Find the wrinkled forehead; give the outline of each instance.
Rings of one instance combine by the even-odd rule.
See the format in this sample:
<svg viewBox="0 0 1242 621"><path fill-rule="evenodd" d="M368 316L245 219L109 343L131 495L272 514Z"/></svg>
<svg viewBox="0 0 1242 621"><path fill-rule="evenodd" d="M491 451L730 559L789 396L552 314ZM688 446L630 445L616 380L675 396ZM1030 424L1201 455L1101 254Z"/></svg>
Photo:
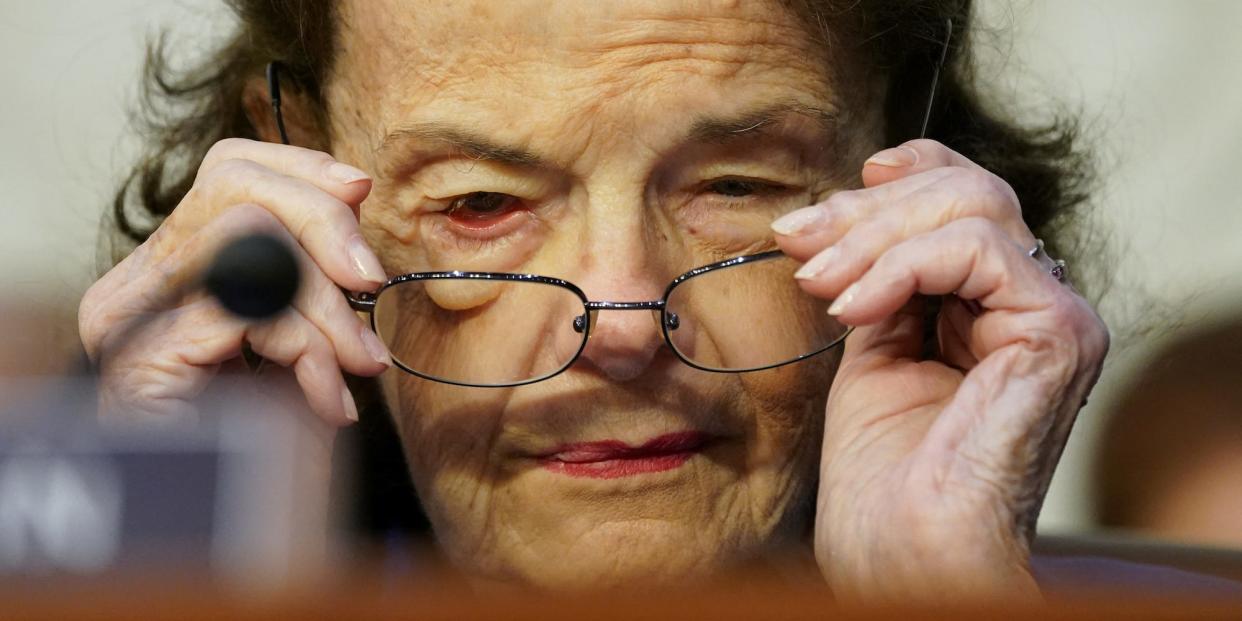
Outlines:
<svg viewBox="0 0 1242 621"><path fill-rule="evenodd" d="M377 142L394 125L410 117L467 119L482 131L509 133L514 140L534 141L536 136L555 135L556 148L579 158L601 127L630 135L639 132L658 142L662 130L706 111L720 115L777 100L820 110L839 106L823 48L814 44L795 17L777 2L705 0L454 0L345 0L342 4L338 55L332 83L345 93L339 100L372 125L367 131Z"/></svg>

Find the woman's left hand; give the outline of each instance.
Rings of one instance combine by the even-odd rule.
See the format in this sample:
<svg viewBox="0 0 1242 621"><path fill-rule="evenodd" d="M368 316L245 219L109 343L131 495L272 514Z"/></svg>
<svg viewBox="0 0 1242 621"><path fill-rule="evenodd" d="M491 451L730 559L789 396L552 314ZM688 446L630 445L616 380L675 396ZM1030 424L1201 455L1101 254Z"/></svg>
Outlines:
<svg viewBox="0 0 1242 621"><path fill-rule="evenodd" d="M1015 193L1003 180L935 141L917 140L873 156L863 168L864 189L836 193L822 203L799 210L774 223L779 245L788 255L807 262L798 274L805 291L835 301L830 312L857 329L849 338L827 402L814 549L821 569L840 596L871 601L909 598L940 601L1039 595L1029 567L1029 549L1042 501L1076 415L1099 374L1109 341L1107 327L1084 299L1049 273L1049 266L1028 255L1037 240L1025 224ZM924 358L925 296L944 296L937 321L937 353Z"/></svg>

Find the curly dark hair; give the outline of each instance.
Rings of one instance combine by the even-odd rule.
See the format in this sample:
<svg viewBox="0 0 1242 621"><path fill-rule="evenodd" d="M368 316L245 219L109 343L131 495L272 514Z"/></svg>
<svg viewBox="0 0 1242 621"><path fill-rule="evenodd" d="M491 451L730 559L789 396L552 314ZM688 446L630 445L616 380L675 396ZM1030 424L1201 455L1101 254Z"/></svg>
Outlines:
<svg viewBox="0 0 1242 621"><path fill-rule="evenodd" d="M1022 125L986 98L971 50L975 36L972 0L781 0L806 26L807 33L826 46L847 46L871 74L887 77L884 107L886 144L895 144L919 136L927 93L946 38L946 21L954 27L927 133L1010 183L1022 205L1025 221L1056 257L1074 253L1090 233L1077 225L1093 179L1091 160L1081 148L1075 120L1064 116L1040 126ZM149 148L116 193L109 222L111 247L101 248L109 268L149 235L190 190L198 164L213 144L228 137L259 138L243 104L245 86L263 73L269 62L281 62L284 87L297 90L312 107L313 120L324 130L328 113L323 89L336 52L336 4L330 0L226 0L237 17L238 29L225 44L186 69L173 68L168 59L169 39L161 37L148 49L140 122L150 137ZM388 416L364 411L376 405L373 383L351 382L363 411L362 422L353 432L365 445L354 483L362 499L350 507L362 531L374 533L396 528L425 528L407 478L393 473L403 471L400 447ZM361 476L367 472L385 472L390 476Z"/></svg>

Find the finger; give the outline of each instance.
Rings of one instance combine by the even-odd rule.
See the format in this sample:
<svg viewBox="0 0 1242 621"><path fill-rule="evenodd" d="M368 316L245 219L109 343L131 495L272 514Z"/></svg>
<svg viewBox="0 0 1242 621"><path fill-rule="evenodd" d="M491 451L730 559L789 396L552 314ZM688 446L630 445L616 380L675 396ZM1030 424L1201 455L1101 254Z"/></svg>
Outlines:
<svg viewBox="0 0 1242 621"><path fill-rule="evenodd" d="M142 244L121 264L127 267L125 277L110 283L109 301L114 305L128 307L132 313L148 313L171 309L181 305L183 296L197 292L204 276L224 246L243 235L262 234L286 240L292 239L279 221L271 212L256 204L243 203L225 209L215 218L206 222L203 227L183 235L166 235L167 230L161 227L152 238ZM158 242L164 243L168 249L156 253L151 247ZM295 250L295 244L286 243L291 252ZM162 234L165 238L157 241Z"/></svg>
<svg viewBox="0 0 1242 621"><path fill-rule="evenodd" d="M779 246L786 254L796 259L805 261L824 249L834 244L857 224L911 193L937 181L937 176L919 178L873 190L843 190L834 193L819 203L790 212L773 222L771 226Z"/></svg>
<svg viewBox="0 0 1242 621"><path fill-rule="evenodd" d="M339 288L321 272L313 261L269 211L255 205L240 205L229 210L187 240L170 255L142 276L127 284L117 293L120 298L141 298L156 292L185 290L196 282L214 259L219 246L244 233L263 232L285 242L300 267L301 284L292 302L292 307L309 320L331 343L339 366L356 375L373 376L390 366L390 356L381 341L358 317Z"/></svg>
<svg viewBox="0 0 1242 621"><path fill-rule="evenodd" d="M219 141L210 148L200 166L196 177L201 178L223 162L230 160L250 160L277 173L306 181L356 209L358 205L370 191L373 182L368 174L354 167L338 161L327 153L299 147L237 138L230 138Z"/></svg>
<svg viewBox="0 0 1242 621"><path fill-rule="evenodd" d="M853 426L868 420L873 422L896 412L908 413L923 412L915 415L922 417L949 401L961 379L961 372L943 365L924 362L923 357L927 298L916 296L897 311L874 324L856 327L847 339L841 361L829 395L830 401L838 399L851 404L845 408L828 406L832 416L825 424ZM893 383L916 385L918 390L893 392Z"/></svg>
<svg viewBox="0 0 1242 621"><path fill-rule="evenodd" d="M937 320L937 332L938 358L943 362L959 370L968 371L979 362L971 348L973 324L976 316L971 308L975 303L951 295L942 298L941 308Z"/></svg>
<svg viewBox="0 0 1242 621"><path fill-rule="evenodd" d="M358 417L355 404L337 364L337 356L330 342L317 327L298 312L294 311L285 314L277 321L252 326L247 332L247 339L255 353L282 366L291 367L311 409L325 421L340 426L356 422Z"/></svg>
<svg viewBox="0 0 1242 621"><path fill-rule="evenodd" d="M155 315L149 328L129 342L109 347L103 382L108 411L157 415L163 418L183 415L194 410L192 403L215 375L219 365L239 357L244 342L249 341L254 351L265 358L293 369L312 409L323 419L336 425L346 424L357 418L352 399L345 401L345 386L331 344L319 330L296 311L285 312L276 320L256 325L246 323L232 316L209 297L203 296L182 307Z"/></svg>
<svg viewBox="0 0 1242 621"><path fill-rule="evenodd" d="M239 204L257 204L271 212L295 238L327 275L342 286L357 291L371 291L387 281L382 266L361 235L356 215L347 204L300 179L280 174L250 160L232 159L217 164L198 181L172 215L161 226L162 232L152 239L152 255L157 259L169 253L194 231L199 230L225 210Z"/></svg>
<svg viewBox="0 0 1242 621"><path fill-rule="evenodd" d="M917 177L911 177L867 192L883 192L892 187L919 180L920 176L933 176L939 180L898 199L855 224L839 241L810 259L796 274L800 280L817 280L817 286L831 295L839 292L866 272L883 253L905 240L940 228L955 220L970 218L984 218L996 224L1020 245L1028 249L1035 244L1035 238L1022 220L1020 209L1009 191L994 186L988 177L958 168L941 168Z"/></svg>
<svg viewBox="0 0 1242 621"><path fill-rule="evenodd" d="M920 296L916 296L899 310L875 324L855 328L846 340L838 373L848 374L864 373L878 366L900 359L918 359L923 348L925 299Z"/></svg>
<svg viewBox="0 0 1242 621"><path fill-rule="evenodd" d="M985 309L1017 312L1041 310L1068 291L1063 287L993 222L978 217L955 221L935 231L917 236L889 250L861 277L836 298L829 312L838 315L842 322L852 325L875 323L898 309L915 294L944 295L955 292L959 297L978 301ZM815 281L804 281L803 288L814 294L824 294Z"/></svg>
<svg viewBox="0 0 1242 621"><path fill-rule="evenodd" d="M113 332L100 343L96 354L100 370L100 415L105 418L130 419L175 420L192 416L196 410L191 402L201 394L216 372L216 365L240 354L243 327L240 321L226 312L212 299L202 296L180 307L150 315L139 330Z"/></svg>
<svg viewBox="0 0 1242 621"><path fill-rule="evenodd" d="M862 173L864 188L871 188L942 167L955 167L974 172L988 173L981 166L934 140L918 139L878 152L865 162ZM857 219L849 209L842 208L843 213L833 214L823 209L821 203L789 213L774 222L773 227L780 241L788 243L785 252L804 260L830 244L847 230ZM881 206L883 202L869 201L874 206ZM885 196L890 202L896 196Z"/></svg>
<svg viewBox="0 0 1242 621"><path fill-rule="evenodd" d="M937 141L928 139L915 139L896 147L877 152L864 162L862 178L865 187L874 187L929 170L942 167L958 167L983 172L988 172L971 160Z"/></svg>
<svg viewBox="0 0 1242 621"><path fill-rule="evenodd" d="M777 237L782 249L791 256L809 261L805 273L833 272L832 277L853 280L886 249L907 238L936 229L955 219L979 217L994 220L1017 241L1028 248L1034 245L1036 239L1024 222L1020 205L1012 189L1000 179L985 171L956 167L942 167L869 189L839 192L820 204L807 209L820 212L820 222L798 235Z"/></svg>

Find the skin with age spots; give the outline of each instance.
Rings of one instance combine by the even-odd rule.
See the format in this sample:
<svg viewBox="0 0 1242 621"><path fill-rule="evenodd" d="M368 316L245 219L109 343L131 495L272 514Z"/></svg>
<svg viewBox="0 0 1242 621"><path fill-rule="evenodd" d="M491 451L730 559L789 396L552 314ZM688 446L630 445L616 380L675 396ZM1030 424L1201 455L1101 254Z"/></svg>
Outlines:
<svg viewBox="0 0 1242 621"><path fill-rule="evenodd" d="M671 279L691 267L775 247L768 225L776 217L844 186L877 143L867 128L879 121L843 123L840 110L853 105L812 58L820 57L792 17L764 3L746 3L731 9L709 3L454 3L344 2L340 54L328 94L336 156L376 172L374 192L361 206L361 226L389 274L448 269L525 272L563 278L582 286L590 299L656 300ZM483 576L548 584L650 579L709 571L753 558L805 537L823 403L831 376L832 358L749 375L713 375L682 366L667 349L648 314L602 313L580 362L555 380L520 388L480 390L441 385L393 372L383 378L421 498L446 549L457 563ZM572 479L537 468L529 455L565 443L611 438L636 445L656 436L686 429L701 429L723 439L685 466L660 475L607 481ZM490 355L523 356L524 352L491 351Z"/></svg>

